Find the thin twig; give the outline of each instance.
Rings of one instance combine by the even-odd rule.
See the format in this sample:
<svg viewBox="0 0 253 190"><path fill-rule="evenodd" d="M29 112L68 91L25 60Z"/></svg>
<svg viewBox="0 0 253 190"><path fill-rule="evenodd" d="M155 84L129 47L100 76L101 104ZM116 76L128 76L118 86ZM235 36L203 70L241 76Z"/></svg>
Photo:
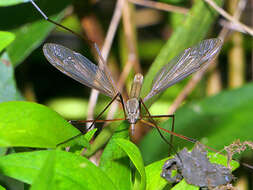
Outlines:
<svg viewBox="0 0 253 190"><path fill-rule="evenodd" d="M116 32L117 28L119 24L122 13L122 9L124 4L124 0L118 0L116 4L109 28L106 36L102 50L102 56L106 62L108 57L111 48L112 42ZM93 89L92 88L91 94L89 100L88 108L87 119L91 120L93 119L94 111L95 105L96 107L97 100L99 93L97 90ZM90 126L90 123L87 123L87 126Z"/></svg>
<svg viewBox="0 0 253 190"><path fill-rule="evenodd" d="M132 61L134 62L133 66L135 71L135 73L141 73L141 67L139 61L137 50L137 45L135 31L135 24L133 20L133 10L131 10L130 4L126 1L124 5L123 12L123 26L125 34L126 43L128 52L128 61Z"/></svg>
<svg viewBox="0 0 253 190"><path fill-rule="evenodd" d="M187 97L193 90L198 83L202 78L206 72L209 66L209 65L216 64L215 58L214 60L207 64L199 71L195 74L193 76L184 88L176 98L171 105L168 111L168 114L173 114L176 110ZM223 41L224 42L227 35L228 35L229 31L229 29L225 27L224 26L219 35L219 36ZM240 14L241 16L240 12L242 12L244 8L241 7L243 6L239 6L234 16L235 18L239 19Z"/></svg>
<svg viewBox="0 0 253 190"><path fill-rule="evenodd" d="M219 24L223 27L229 28L231 30L237 31L242 33L246 33L244 30L239 27L237 27L239 26L235 24L224 19L220 19Z"/></svg>
<svg viewBox="0 0 253 190"><path fill-rule="evenodd" d="M102 55L105 61L107 60L109 53L110 50L112 45L113 39L114 37L119 24L122 13L123 6L124 4L124 0L118 0L116 5L115 8L114 13L112 17L110 25L106 36L102 50Z"/></svg>
<svg viewBox="0 0 253 190"><path fill-rule="evenodd" d="M147 0L127 0L135 4L141 5L143 6L152 8L165 11L177 13L186 14L189 12L189 9L185 8L172 5L164 3L151 1Z"/></svg>
<svg viewBox="0 0 253 190"><path fill-rule="evenodd" d="M217 12L228 20L234 23L239 27L240 27L246 32L253 36L253 29L243 24L235 18L229 14L224 10L218 6L215 2L212 1L214 0L203 0L206 2L216 10Z"/></svg>
<svg viewBox="0 0 253 190"><path fill-rule="evenodd" d="M236 88L242 86L245 81L245 58L243 46L243 34L238 32L234 32L230 37L230 42L232 43L231 47L228 51L228 84L229 88ZM237 17L237 7L239 7L239 3L237 2L244 2L243 0L239 1L240 0L235 0L233 1L229 1L227 5L227 9L230 14L235 14Z"/></svg>

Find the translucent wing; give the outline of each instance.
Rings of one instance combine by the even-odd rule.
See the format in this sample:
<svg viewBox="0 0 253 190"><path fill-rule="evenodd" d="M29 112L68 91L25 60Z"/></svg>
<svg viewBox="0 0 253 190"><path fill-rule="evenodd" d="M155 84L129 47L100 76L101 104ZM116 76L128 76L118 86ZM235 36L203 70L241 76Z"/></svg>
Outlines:
<svg viewBox="0 0 253 190"><path fill-rule="evenodd" d="M108 96L113 97L118 93L113 85L112 78L104 72L108 72L108 71L103 70L94 64L85 57L80 54L73 51L63 46L56 44L48 43L44 45L43 50L45 56L50 63L62 72L70 77L83 84L91 88L93 88Z"/></svg>
<svg viewBox="0 0 253 190"><path fill-rule="evenodd" d="M197 45L191 48L189 48L185 50L181 54L174 58L160 70L156 76L153 81L152 88L148 95L144 98L144 102L145 101L164 90L171 86L198 70L204 65L214 58L218 53L220 50L222 45L222 41L220 39L216 38L215 39L211 39L205 40L201 42Z"/></svg>

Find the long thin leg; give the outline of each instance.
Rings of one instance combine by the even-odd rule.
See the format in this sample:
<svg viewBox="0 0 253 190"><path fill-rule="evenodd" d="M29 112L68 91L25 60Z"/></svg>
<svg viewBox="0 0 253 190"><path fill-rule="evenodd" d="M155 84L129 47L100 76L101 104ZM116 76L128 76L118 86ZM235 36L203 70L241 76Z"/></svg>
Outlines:
<svg viewBox="0 0 253 190"><path fill-rule="evenodd" d="M146 116L142 116L142 118L161 118L165 117L168 118L172 118L172 124L171 131L174 132L175 124L175 115L174 114L172 115L156 115ZM173 136L175 136L171 134L170 137L170 144L173 144ZM171 152L171 150L168 151Z"/></svg>
<svg viewBox="0 0 253 190"><path fill-rule="evenodd" d="M169 141L167 141L167 140L162 134L159 128L161 128L157 126L156 123L152 117L150 118L153 123L152 124L154 125L162 139L168 144L178 157L181 162L182 166L183 164L182 160L177 152L174 148L172 144L171 145ZM142 99L140 97L140 101L143 105L145 109L149 116L151 116L150 112L149 111L145 105ZM145 121L144 119L143 121ZM149 121L148 123L150 123Z"/></svg>
<svg viewBox="0 0 253 190"><path fill-rule="evenodd" d="M173 114L172 121L172 126L171 131L174 132L175 128L175 117ZM170 138L170 143L173 144L173 139L174 137L171 133ZM169 150L169 154L171 152L170 148Z"/></svg>
<svg viewBox="0 0 253 190"><path fill-rule="evenodd" d="M69 120L68 122L73 125L83 125L85 123L89 123L95 121L93 120ZM116 119L99 120L96 120L96 123L110 122L117 121L121 121L126 119L124 118L118 118Z"/></svg>
<svg viewBox="0 0 253 190"><path fill-rule="evenodd" d="M83 126L85 126L85 123L90 123L94 121L95 120L69 120L68 122L73 125L81 132L83 131ZM99 120L96 120L96 123L100 123L109 122L122 121L126 119L124 118L118 118L116 119Z"/></svg>
<svg viewBox="0 0 253 190"><path fill-rule="evenodd" d="M87 128L87 131L92 128L92 127L95 123L97 119L98 120L102 115L108 108L116 99L116 98L122 94L118 93L116 95L111 101L103 110L95 119L90 126L90 127Z"/></svg>
<svg viewBox="0 0 253 190"><path fill-rule="evenodd" d="M169 117L173 118L175 116L173 115L151 115L152 118L161 118L165 117L169 118ZM143 118L150 118L150 116L143 116Z"/></svg>
<svg viewBox="0 0 253 190"><path fill-rule="evenodd" d="M125 109L124 101L122 95L121 94L119 95L122 106L123 112L124 110L124 116L126 120L127 117Z"/></svg>
<svg viewBox="0 0 253 190"><path fill-rule="evenodd" d="M144 123L153 127L158 128L161 130L162 130L170 134L172 134L172 135L177 137L188 141L194 143L198 142L197 140L189 137L183 136L185 135L178 134L169 130L163 128L158 126L155 124L144 120L140 120L140 122Z"/></svg>
<svg viewBox="0 0 253 190"><path fill-rule="evenodd" d="M85 130L87 131L96 123L96 119L97 121L108 108L116 99L119 95L120 97L120 93L117 93L116 95L110 102L103 110L95 119L95 120L92 121L92 124ZM64 144L74 139L83 135L84 134L82 131L81 133L66 140L56 145L57 146Z"/></svg>
<svg viewBox="0 0 253 190"><path fill-rule="evenodd" d="M123 108L124 114L124 118L111 119L103 120L97 120L94 122L99 123L108 122L119 121L126 120L126 115L124 103L123 99L121 94L119 94L120 100ZM83 123L87 123L95 121L93 120L70 120L69 123L71 123L73 125L82 125Z"/></svg>
<svg viewBox="0 0 253 190"><path fill-rule="evenodd" d="M144 116L141 118L151 118L149 117L154 118L164 118L162 117L172 118L172 126L171 131L174 132L175 124L175 115L174 114L172 115L158 115ZM173 142L173 136L171 133L170 140L171 145Z"/></svg>
<svg viewBox="0 0 253 190"><path fill-rule="evenodd" d="M170 145L170 143L162 134L159 128L156 124L156 123L153 118L152 118L150 113L146 106L145 105L142 99L140 97L140 101L144 107L144 108L150 117L151 120L153 124L157 130L162 139L173 149L176 154L178 153L176 151L173 147L171 143ZM171 134L174 133L173 131Z"/></svg>

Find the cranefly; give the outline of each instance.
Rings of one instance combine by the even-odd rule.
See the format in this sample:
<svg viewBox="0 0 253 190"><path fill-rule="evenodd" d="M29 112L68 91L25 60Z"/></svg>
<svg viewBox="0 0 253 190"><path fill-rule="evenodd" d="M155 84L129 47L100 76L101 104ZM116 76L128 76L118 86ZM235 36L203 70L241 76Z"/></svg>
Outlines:
<svg viewBox="0 0 253 190"><path fill-rule="evenodd" d="M50 63L65 74L83 84L91 88L93 88L112 98L112 100L106 108L115 100L119 97L122 104L125 115L125 119L130 123L132 134L134 131L134 125L139 120L143 118L140 111L141 105L145 108L149 115L151 116L143 103L155 95L163 91L174 84L180 81L194 72L195 72L214 58L220 50L223 42L217 38L211 39L205 40L193 47L185 50L163 67L159 71L154 79L151 90L143 100L140 95L143 80L143 76L139 73L135 75L131 90L129 99L125 102L120 93L115 86L111 75L105 64L97 66L82 55L58 44L46 43L43 48L44 55ZM100 114L93 122L90 127L91 128L100 116Z"/></svg>

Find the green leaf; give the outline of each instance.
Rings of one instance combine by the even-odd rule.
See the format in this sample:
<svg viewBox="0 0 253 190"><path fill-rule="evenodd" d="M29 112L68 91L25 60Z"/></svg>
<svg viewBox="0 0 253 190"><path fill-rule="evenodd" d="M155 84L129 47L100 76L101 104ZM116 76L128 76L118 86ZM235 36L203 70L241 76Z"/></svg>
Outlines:
<svg viewBox="0 0 253 190"><path fill-rule="evenodd" d="M4 7L0 7L0 18L9 18L7 19L2 19L0 24L0 28L3 30L13 32L16 36L16 38L10 46L8 46L7 51L14 66L16 66L20 63L35 49L40 45L50 32L55 26L47 21L45 21L35 8L29 3L24 3L26 4L21 4L17 6ZM60 21L63 16L63 12L67 5L72 2L67 0L63 0L59 3L58 1L42 0L44 1L35 1L41 9L46 13L48 17L55 21Z"/></svg>
<svg viewBox="0 0 253 190"><path fill-rule="evenodd" d="M251 111L253 106L253 82L237 89L224 91L216 96L206 98L200 101L196 101L190 104L187 104L178 109L175 116L175 132L201 141L205 144L219 151L239 138L241 141L252 140L253 127L253 123ZM155 160L165 157L168 152L168 144L163 143L158 133L154 130L146 136L143 140L140 147L141 150L146 163L150 163ZM193 144L178 138L174 138L174 145L176 149L180 149L186 146L192 148ZM171 125L170 120L169 120L158 125L164 128L169 129Z"/></svg>
<svg viewBox="0 0 253 190"><path fill-rule="evenodd" d="M18 102L12 101L14 102L6 102L0 104L0 147L19 146L30 147L51 148L55 148L57 144L62 142L80 133L78 130L71 125L58 114L45 106L39 104L28 102L24 102L20 101ZM88 144L87 140L82 136L81 143ZM78 138L76 141L80 139Z"/></svg>
<svg viewBox="0 0 253 190"><path fill-rule="evenodd" d="M161 177L162 168L164 164L169 158L166 158L159 161L155 162L145 167L146 174L147 178L147 190L160 190L164 189L165 186L169 184L168 183L165 179Z"/></svg>
<svg viewBox="0 0 253 190"><path fill-rule="evenodd" d="M55 190L67 190L71 189L80 190L92 190L97 189L110 190L114 190L116 189L114 185L107 175L87 159L84 157L78 156L72 153L61 151L55 151L55 157L54 176L52 180L51 187L50 189ZM17 179L26 183L31 184L38 176L43 166L51 151L35 151L31 152L11 154L7 156L0 157L0 169L1 173L7 176Z"/></svg>
<svg viewBox="0 0 253 190"><path fill-rule="evenodd" d="M124 138L129 138L128 128L123 124L121 124L117 129L109 142L106 146L101 157L99 166L104 172L109 174L109 178L113 181L117 189L131 189L132 183L131 170L130 165L130 161L126 154L116 142L115 139Z"/></svg>
<svg viewBox="0 0 253 190"><path fill-rule="evenodd" d="M23 99L18 91L16 87L16 83L15 81L13 68L8 56L7 53L3 53L0 58L0 102L8 101L13 100L21 100Z"/></svg>
<svg viewBox="0 0 253 190"><path fill-rule="evenodd" d="M39 172L38 176L36 177L34 183L33 181L32 186L30 189L31 190L42 190L54 188L52 187L54 174L55 160L55 151L51 151L48 155L48 156L42 167Z"/></svg>
<svg viewBox="0 0 253 190"><path fill-rule="evenodd" d="M29 1L30 0L1 0L0 2L0 6L10 6L22 3L25 3Z"/></svg>
<svg viewBox="0 0 253 190"><path fill-rule="evenodd" d="M0 52L5 48L15 39L15 35L13 33L9 32L0 31Z"/></svg>
<svg viewBox="0 0 253 190"><path fill-rule="evenodd" d="M0 190L7 190L5 188L0 185Z"/></svg>
<svg viewBox="0 0 253 190"><path fill-rule="evenodd" d="M146 175L144 166L141 154L139 150L133 143L128 140L122 139L115 139L116 143L120 146L122 150L124 150L129 157L132 162L136 168L138 172L135 176L135 181L133 189L139 190L143 190L146 189Z"/></svg>

